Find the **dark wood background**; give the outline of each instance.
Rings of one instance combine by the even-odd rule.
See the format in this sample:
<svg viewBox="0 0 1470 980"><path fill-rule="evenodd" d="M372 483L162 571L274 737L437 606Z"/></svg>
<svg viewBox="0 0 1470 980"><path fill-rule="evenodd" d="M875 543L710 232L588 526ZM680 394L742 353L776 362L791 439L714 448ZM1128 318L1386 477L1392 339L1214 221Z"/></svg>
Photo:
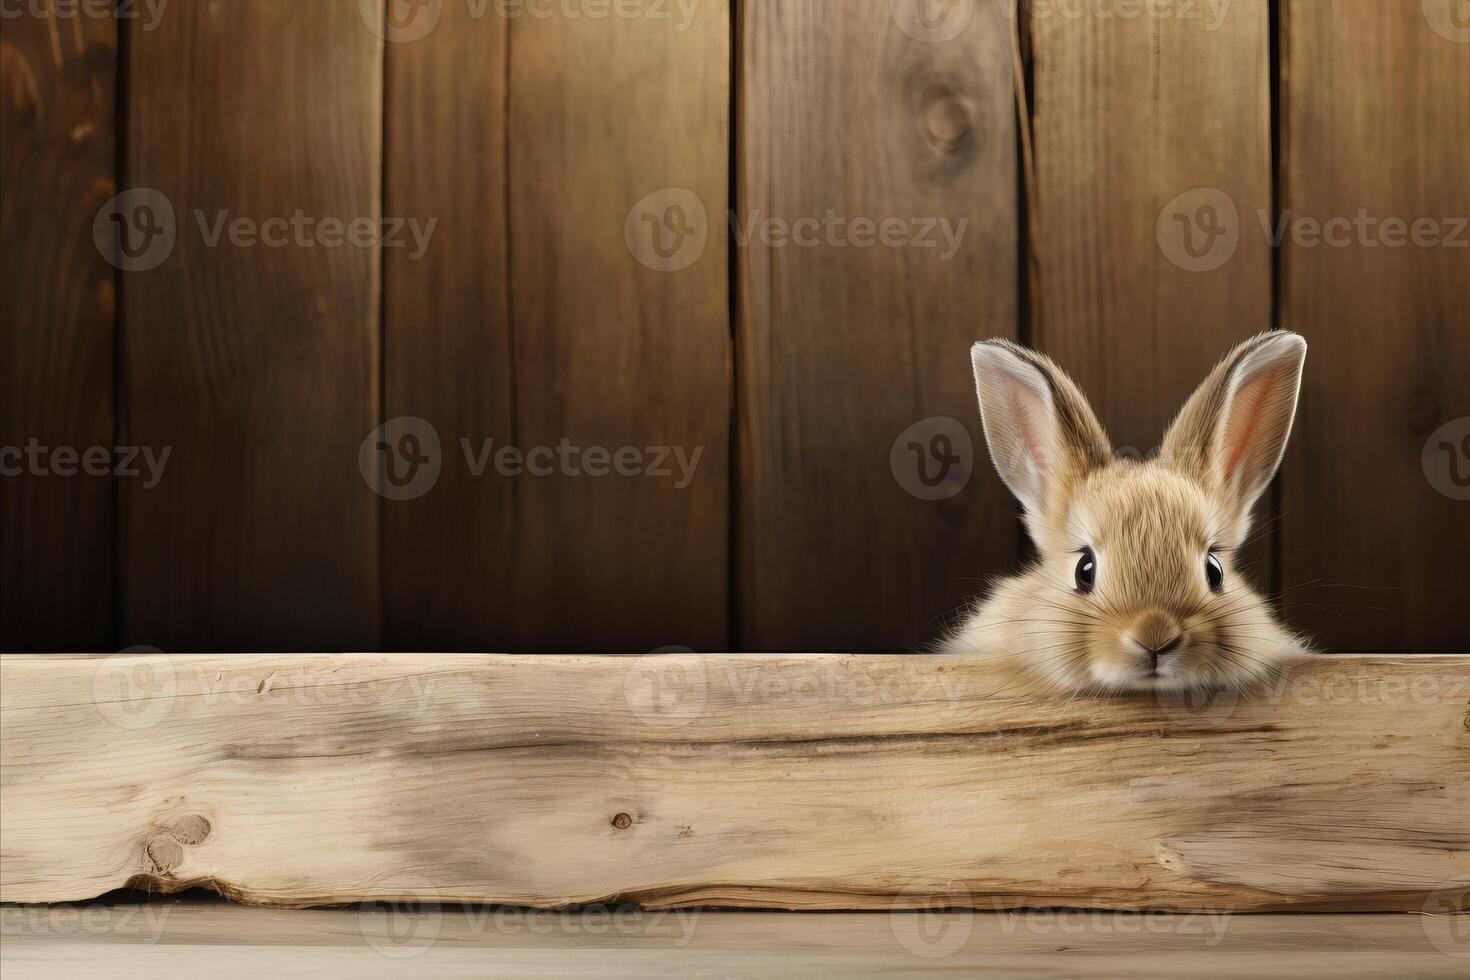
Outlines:
<svg viewBox="0 0 1470 980"><path fill-rule="evenodd" d="M650 0L644 17L497 16L495 2L392 0L394 25L438 17L415 41L387 30L383 0L170 2L159 19L9 16L0 25L0 446L170 448L163 481L21 473L0 478L0 645L9 650L554 649L905 649L921 647L983 578L1017 565L1022 545L1013 504L987 465L966 355L976 338L1011 336L1052 353L1081 380L1120 447L1152 448L1172 412L1228 345L1273 323L1305 333L1312 345L1297 431L1253 557L1292 622L1337 650L1470 650L1466 596L1470 505L1433 441L1470 415L1470 248L1270 243L1262 227L1281 218L1454 218L1470 215L1470 25L1458 0L1237 0L1174 17L1066 15L1057 4L912 0L703 0L692 8ZM458 439L524 446L676 446L703 451L694 479L473 476ZM429 249L208 246L193 215L434 218ZM780 245L728 234L728 210L737 217L968 220L959 250ZM442 439L441 478L418 499L385 500L358 471L359 447L381 421L423 417ZM156 269L120 272L93 240L94 218L116 192L157 190L176 211L177 245ZM664 272L639 263L623 232L637 201L673 186L702 204L707 244L688 268ZM1220 267L1194 272L1172 262L1155 229L1171 201L1198 188L1216 188L1237 208L1238 247ZM934 418L954 418L970 435L973 476L947 499L921 499L889 454L901 432Z"/></svg>

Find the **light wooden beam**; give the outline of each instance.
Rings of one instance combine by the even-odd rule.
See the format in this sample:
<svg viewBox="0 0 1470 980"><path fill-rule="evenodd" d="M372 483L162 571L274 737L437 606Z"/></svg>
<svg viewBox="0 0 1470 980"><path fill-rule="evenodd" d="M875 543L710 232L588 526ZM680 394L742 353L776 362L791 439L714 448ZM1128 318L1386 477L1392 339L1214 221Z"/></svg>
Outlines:
<svg viewBox="0 0 1470 980"><path fill-rule="evenodd" d="M379 899L497 902L548 907L625 898L644 904L873 909L956 903L985 908L1043 905L1191 910L1419 910L1448 893L1463 905L1470 858L1470 656L1324 656L1249 702L1171 703L1123 700L1026 701L984 663L918 656L124 655L109 657L4 656L0 670L0 901L80 901L132 882L168 890L203 884L246 902L307 905Z"/></svg>

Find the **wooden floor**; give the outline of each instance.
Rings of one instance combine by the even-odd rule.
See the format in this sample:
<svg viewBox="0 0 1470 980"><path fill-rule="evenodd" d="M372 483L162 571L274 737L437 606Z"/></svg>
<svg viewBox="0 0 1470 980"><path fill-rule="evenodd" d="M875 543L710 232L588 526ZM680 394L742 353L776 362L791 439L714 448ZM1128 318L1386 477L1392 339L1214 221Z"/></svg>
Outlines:
<svg viewBox="0 0 1470 980"><path fill-rule="evenodd" d="M823 976L997 975L1035 977L1463 977L1470 974L1470 918L1406 914L1318 915L1181 915L1071 911L1015 913L923 912L811 913L692 910L644 911L631 906L542 912L502 907L394 909L383 906L344 909L281 911L188 898L92 905L0 905L0 968L7 980L62 976L144 978L195 976L269 978L311 975L470 977Z"/></svg>

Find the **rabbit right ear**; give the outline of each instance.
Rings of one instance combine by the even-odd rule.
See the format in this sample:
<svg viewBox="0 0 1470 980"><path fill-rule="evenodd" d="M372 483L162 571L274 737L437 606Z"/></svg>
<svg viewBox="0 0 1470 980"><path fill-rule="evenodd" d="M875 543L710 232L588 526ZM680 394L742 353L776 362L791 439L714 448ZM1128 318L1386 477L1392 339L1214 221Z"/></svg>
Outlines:
<svg viewBox="0 0 1470 980"><path fill-rule="evenodd" d="M1049 359L1003 339L974 344L971 353L983 425L991 456L998 473L1031 517L1045 514L1047 500L1061 486L1106 463L1112 452L1108 438L1076 384Z"/></svg>
<svg viewBox="0 0 1470 980"><path fill-rule="evenodd" d="M1237 538L1244 538L1252 506L1269 484L1282 460L1296 411L1307 344L1300 335L1283 331L1268 331L1237 346L1215 369L1182 409L1164 437L1161 458L1221 494L1227 516L1236 524Z"/></svg>

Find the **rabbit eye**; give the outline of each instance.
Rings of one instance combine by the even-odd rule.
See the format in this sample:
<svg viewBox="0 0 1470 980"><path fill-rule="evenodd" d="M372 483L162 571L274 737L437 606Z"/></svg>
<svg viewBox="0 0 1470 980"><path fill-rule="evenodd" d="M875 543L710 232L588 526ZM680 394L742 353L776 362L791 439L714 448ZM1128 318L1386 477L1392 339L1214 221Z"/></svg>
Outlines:
<svg viewBox="0 0 1470 980"><path fill-rule="evenodd" d="M1089 548L1083 548L1075 570L1076 592L1085 595L1090 594L1094 591L1096 575L1096 560L1093 551Z"/></svg>
<svg viewBox="0 0 1470 980"><path fill-rule="evenodd" d="M1218 594L1223 591L1224 574L1222 565L1214 553L1208 553L1206 561L1206 573L1209 586L1212 592Z"/></svg>

